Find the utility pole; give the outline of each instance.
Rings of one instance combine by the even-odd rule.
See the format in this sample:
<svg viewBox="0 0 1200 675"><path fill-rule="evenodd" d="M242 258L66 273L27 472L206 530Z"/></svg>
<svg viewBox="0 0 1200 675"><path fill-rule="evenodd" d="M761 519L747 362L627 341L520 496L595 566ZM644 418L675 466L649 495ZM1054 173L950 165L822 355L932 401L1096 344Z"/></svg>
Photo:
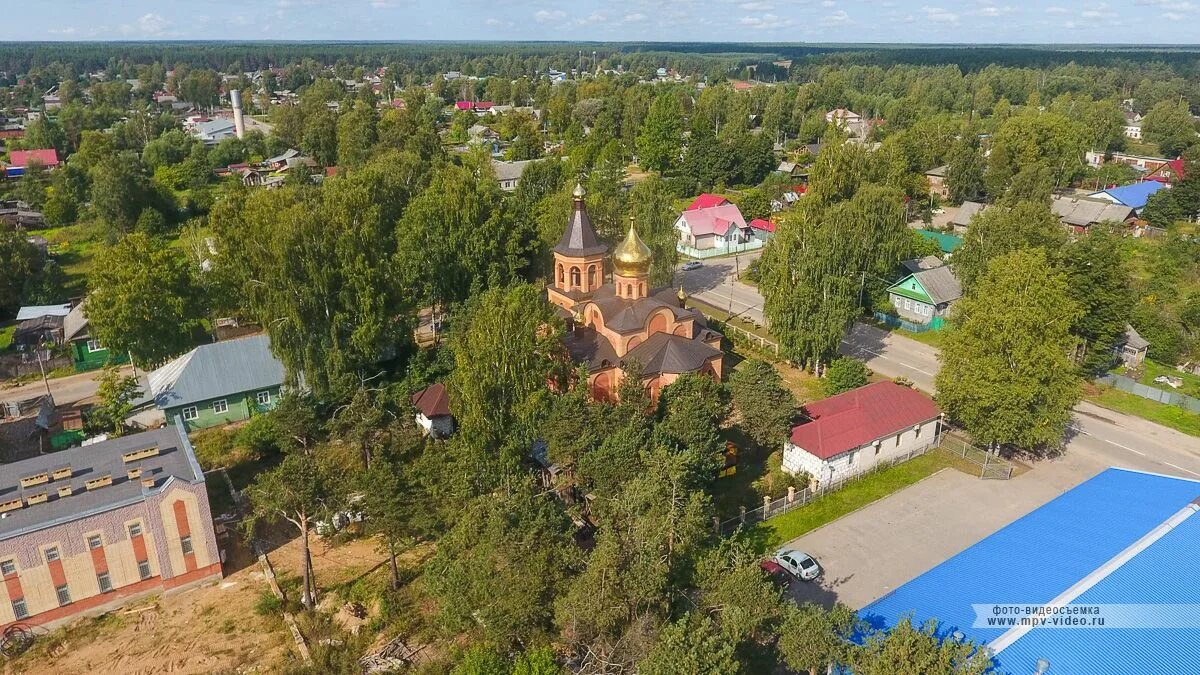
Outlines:
<svg viewBox="0 0 1200 675"><path fill-rule="evenodd" d="M40 343L35 349L35 353L39 367L39 369L46 391L47 396L52 397L44 364L42 358L42 346Z"/></svg>

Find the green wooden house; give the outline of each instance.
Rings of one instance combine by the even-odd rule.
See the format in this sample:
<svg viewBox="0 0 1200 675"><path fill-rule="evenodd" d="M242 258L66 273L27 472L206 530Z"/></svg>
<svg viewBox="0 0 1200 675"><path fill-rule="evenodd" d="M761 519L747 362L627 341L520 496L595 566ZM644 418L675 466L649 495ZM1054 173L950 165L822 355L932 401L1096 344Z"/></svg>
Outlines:
<svg viewBox="0 0 1200 675"><path fill-rule="evenodd" d="M952 303L962 296L962 289L950 266L941 266L930 269L924 269L910 274L888 288L889 298L894 309L900 317L914 323L928 326L932 329L940 329L943 325Z"/></svg>
<svg viewBox="0 0 1200 675"><path fill-rule="evenodd" d="M90 334L89 325L83 302L74 306L63 320L64 343L68 346L76 372L83 372L103 367L111 363L126 363L129 355L122 353L114 353L109 350Z"/></svg>
<svg viewBox="0 0 1200 675"><path fill-rule="evenodd" d="M163 411L167 419L181 418L189 431L243 420L275 408L280 397L285 375L283 364L271 353L268 335L259 334L201 346L148 374L150 394L156 407Z"/></svg>

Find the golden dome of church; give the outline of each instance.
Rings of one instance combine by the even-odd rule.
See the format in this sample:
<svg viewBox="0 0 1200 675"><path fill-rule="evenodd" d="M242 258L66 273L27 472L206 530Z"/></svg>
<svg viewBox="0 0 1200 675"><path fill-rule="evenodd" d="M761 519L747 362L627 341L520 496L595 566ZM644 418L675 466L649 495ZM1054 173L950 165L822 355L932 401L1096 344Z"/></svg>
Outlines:
<svg viewBox="0 0 1200 675"><path fill-rule="evenodd" d="M626 277L643 277L648 275L652 259L652 254L650 249L637 234L631 218L630 228L626 237L616 248L612 255L614 272L618 275Z"/></svg>

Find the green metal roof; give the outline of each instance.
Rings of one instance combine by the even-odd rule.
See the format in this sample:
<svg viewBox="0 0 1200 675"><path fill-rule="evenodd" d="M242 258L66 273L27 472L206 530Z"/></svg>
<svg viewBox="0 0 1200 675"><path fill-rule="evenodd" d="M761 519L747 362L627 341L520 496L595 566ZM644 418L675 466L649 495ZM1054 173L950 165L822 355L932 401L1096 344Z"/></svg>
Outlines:
<svg viewBox="0 0 1200 675"><path fill-rule="evenodd" d="M961 246L963 240L959 237L930 230L917 230L920 235L937 243L943 253L951 253Z"/></svg>

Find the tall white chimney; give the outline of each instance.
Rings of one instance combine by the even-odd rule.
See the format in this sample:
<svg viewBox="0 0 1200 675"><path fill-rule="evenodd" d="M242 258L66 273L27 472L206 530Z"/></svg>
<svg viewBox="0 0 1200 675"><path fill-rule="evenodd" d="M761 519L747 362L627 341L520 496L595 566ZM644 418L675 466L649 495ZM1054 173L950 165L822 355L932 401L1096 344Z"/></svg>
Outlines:
<svg viewBox="0 0 1200 675"><path fill-rule="evenodd" d="M233 112L236 135L239 139L243 139L245 134L245 127L240 92L236 89L231 89L229 93Z"/></svg>

